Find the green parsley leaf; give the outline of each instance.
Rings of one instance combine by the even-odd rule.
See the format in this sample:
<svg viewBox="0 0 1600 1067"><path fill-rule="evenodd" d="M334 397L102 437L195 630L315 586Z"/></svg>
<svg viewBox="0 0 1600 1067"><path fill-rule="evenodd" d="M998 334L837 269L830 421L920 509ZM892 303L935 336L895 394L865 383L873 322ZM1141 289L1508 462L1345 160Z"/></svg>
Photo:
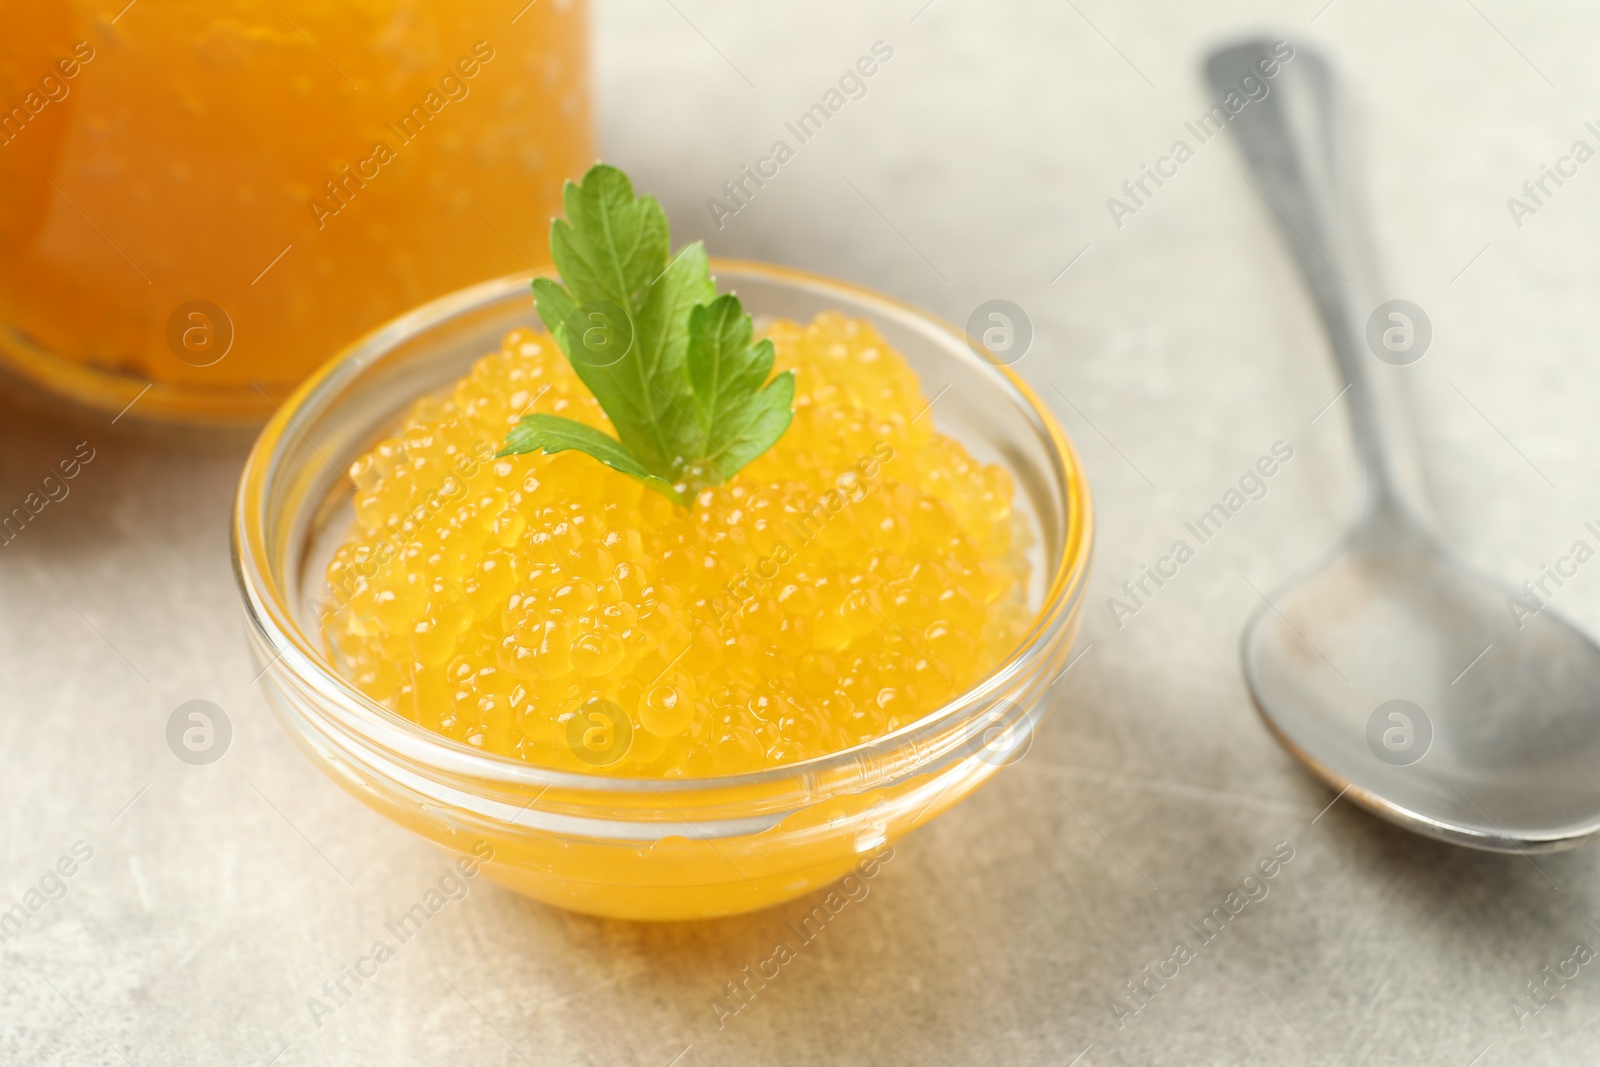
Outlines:
<svg viewBox="0 0 1600 1067"><path fill-rule="evenodd" d="M538 451L552 454L571 449L583 451L618 471L638 479L647 486L681 503L686 502L672 485L655 476L645 468L616 440L597 429L572 419L546 414L524 416L508 434L505 446L496 457Z"/></svg>
<svg viewBox="0 0 1600 1067"><path fill-rule="evenodd" d="M703 244L688 244L668 263L670 243L665 214L654 197L635 198L631 181L618 169L598 163L577 183L568 182L563 195L567 219L553 221L549 247L563 282L540 278L533 283L536 307L549 332L610 419L616 438L570 419L547 415L525 416L509 435L501 455L578 449L684 504L701 488L721 484L776 442L791 422L794 379L789 371L768 382L774 359L770 340L752 344L752 321L733 294L717 295Z"/></svg>
<svg viewBox="0 0 1600 1067"><path fill-rule="evenodd" d="M690 313L687 363L688 377L693 393L695 424L706 439L705 459L717 466L723 481L772 446L790 424L794 381L792 372L786 372L764 386L774 363L774 349L768 338L752 346L753 324L734 294L724 294Z"/></svg>
<svg viewBox="0 0 1600 1067"><path fill-rule="evenodd" d="M623 171L598 163L576 184L567 182L562 196L568 219L553 221L550 238L551 251L568 292L580 303L609 299L630 312L637 310L645 288L657 277L667 260L670 246L666 217L654 197L635 199L632 184Z"/></svg>

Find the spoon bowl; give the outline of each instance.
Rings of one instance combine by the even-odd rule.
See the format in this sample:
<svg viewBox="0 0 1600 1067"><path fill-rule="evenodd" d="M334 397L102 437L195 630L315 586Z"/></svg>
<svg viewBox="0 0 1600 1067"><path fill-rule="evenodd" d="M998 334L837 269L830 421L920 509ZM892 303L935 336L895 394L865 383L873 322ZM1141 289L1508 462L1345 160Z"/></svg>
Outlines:
<svg viewBox="0 0 1600 1067"><path fill-rule="evenodd" d="M1423 534L1375 539L1363 528L1330 559L1269 597L1246 626L1242 644L1243 671L1259 711L1280 742L1333 788L1394 823L1445 840L1490 850L1536 852L1577 846L1600 830L1600 718L1593 714L1592 694L1600 690L1600 647L1546 609L1513 622L1506 590L1456 564Z"/></svg>
<svg viewBox="0 0 1600 1067"><path fill-rule="evenodd" d="M1341 126L1348 121L1329 64L1305 48L1262 39L1213 52L1204 71L1213 91L1244 102L1229 120L1258 193L1268 201L1316 305L1348 392L1353 434L1367 489L1363 516L1340 548L1321 564L1264 599L1242 635L1242 669L1259 712L1285 747L1342 796L1401 826L1451 842L1491 850L1528 853L1574 847L1600 835L1600 648L1529 593L1504 588L1453 561L1435 536L1404 405L1405 374L1427 351L1374 347L1386 323L1398 324L1406 346L1433 333L1419 308L1386 292L1378 278L1361 198Z"/></svg>

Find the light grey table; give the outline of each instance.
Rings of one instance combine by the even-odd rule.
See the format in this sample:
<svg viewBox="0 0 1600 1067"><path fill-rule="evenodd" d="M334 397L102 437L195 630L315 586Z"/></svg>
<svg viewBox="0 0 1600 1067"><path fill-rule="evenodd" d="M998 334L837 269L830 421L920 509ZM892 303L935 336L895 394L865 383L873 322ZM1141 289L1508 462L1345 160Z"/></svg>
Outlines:
<svg viewBox="0 0 1600 1067"><path fill-rule="evenodd" d="M1454 549L1516 584L1565 552L1600 512L1592 292L1600 267L1600 162L1590 162L1517 226L1505 201L1566 152L1600 113L1600 14L1507 0L1341 0L1249 5L925 2L634 0L597 11L598 84L606 152L667 204L678 238L705 237L715 253L781 261L884 289L961 322L980 301L1003 296L1028 310L1037 336L1019 367L1055 405L1086 456L1100 511L1099 543L1078 664L1053 692L1054 711L1029 755L968 802L902 844L868 891L720 1028L712 1005L811 902L708 925L640 927L562 914L476 882L333 1015L315 1020L306 1005L446 872L444 858L342 794L293 749L253 687L226 550L230 496L248 439L67 418L9 400L0 412L0 505L18 501L83 439L96 457L0 560L0 910L39 886L66 890L0 946L0 1062L22 1064L941 1064L1569 1064L1594 1060L1600 965L1584 965L1535 1016L1525 985L1600 939L1597 852L1524 859L1477 854L1415 838L1361 814L1310 781L1258 724L1237 670L1237 630L1265 591L1329 546L1353 507L1353 469L1337 386L1306 301L1226 135L1205 145L1118 227L1105 203L1205 110L1196 55L1225 33L1265 23L1336 48L1368 104L1374 205L1397 292L1427 309L1436 340L1411 375L1443 521ZM1115 621L1105 603L1280 439L1295 455L1252 503L1134 615ZM880 39L893 59L720 230L705 204ZM232 747L211 767L180 764L163 740L170 711L190 698L216 701L233 722ZM1192 930L1274 849L1294 856L1206 943ZM1600 563L1565 584L1553 605L1592 629L1600 626ZM93 856L58 883L45 873L77 844ZM1164 964L1182 940L1194 958Z"/></svg>

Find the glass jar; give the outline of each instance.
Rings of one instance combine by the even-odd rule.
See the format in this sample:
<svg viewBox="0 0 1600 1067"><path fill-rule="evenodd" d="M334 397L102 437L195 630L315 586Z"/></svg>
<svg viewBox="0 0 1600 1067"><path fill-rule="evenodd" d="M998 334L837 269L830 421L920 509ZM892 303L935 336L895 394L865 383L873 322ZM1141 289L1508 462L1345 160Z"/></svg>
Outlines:
<svg viewBox="0 0 1600 1067"><path fill-rule="evenodd" d="M561 183L592 163L585 0L553 0L492 8L443 0L176 0L131 4L54 0L10 10L0 42L0 342L0 361L35 383L104 409L165 418L259 418L330 354L400 312L486 276L544 265L548 222L558 210Z"/></svg>
<svg viewBox="0 0 1600 1067"><path fill-rule="evenodd" d="M987 676L945 705L893 733L836 753L756 772L698 779L644 779L556 770L485 752L427 729L369 699L333 668L322 638L326 563L353 523L353 485L343 471L388 433L417 397L446 391L511 329L538 324L526 274L485 283L422 307L362 340L304 384L263 431L242 474L234 521L234 562L262 687L285 729L330 777L386 817L482 866L488 877L530 897L574 910L627 919L690 919L737 913L785 901L856 871L871 878L895 840L958 802L1027 750L1048 689L1063 669L1079 624L1092 538L1092 506L1080 462L1050 411L1014 372L975 355L961 332L914 309L841 282L759 264L712 261L720 291L736 291L751 314L806 322L825 309L869 320L917 373L937 424L982 461L1005 465L1018 488L1014 504L1031 565L1026 602L1037 614L1022 642Z"/></svg>

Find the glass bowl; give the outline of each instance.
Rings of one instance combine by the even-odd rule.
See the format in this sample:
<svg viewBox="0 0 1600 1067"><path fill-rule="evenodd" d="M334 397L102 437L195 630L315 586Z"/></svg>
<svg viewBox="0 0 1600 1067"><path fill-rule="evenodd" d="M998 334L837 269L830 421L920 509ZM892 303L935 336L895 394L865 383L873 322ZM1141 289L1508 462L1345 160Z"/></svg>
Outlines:
<svg viewBox="0 0 1600 1067"><path fill-rule="evenodd" d="M493 880L532 898L581 912L639 920L696 919L743 912L791 899L858 869L870 877L894 840L954 805L1026 750L1044 706L1041 696L1064 665L1077 629L1091 545L1092 506L1080 462L1050 411L1015 373L975 354L959 330L903 303L829 279L757 263L713 261L720 288L736 290L752 314L806 321L827 309L870 320L919 375L937 424L982 461L1002 464L1013 474L1031 565L1026 601L1038 614L1021 643L993 672L954 700L893 733L836 753L758 772L700 779L642 779L557 771L490 754L436 734L370 700L334 670L320 635L324 566L354 520L347 465L391 431L417 396L445 390L516 326L538 326L526 274L490 281L427 304L362 339L310 378L262 431L243 472L233 526L234 562L262 686L285 729L326 773L375 810L449 850L474 857Z"/></svg>

